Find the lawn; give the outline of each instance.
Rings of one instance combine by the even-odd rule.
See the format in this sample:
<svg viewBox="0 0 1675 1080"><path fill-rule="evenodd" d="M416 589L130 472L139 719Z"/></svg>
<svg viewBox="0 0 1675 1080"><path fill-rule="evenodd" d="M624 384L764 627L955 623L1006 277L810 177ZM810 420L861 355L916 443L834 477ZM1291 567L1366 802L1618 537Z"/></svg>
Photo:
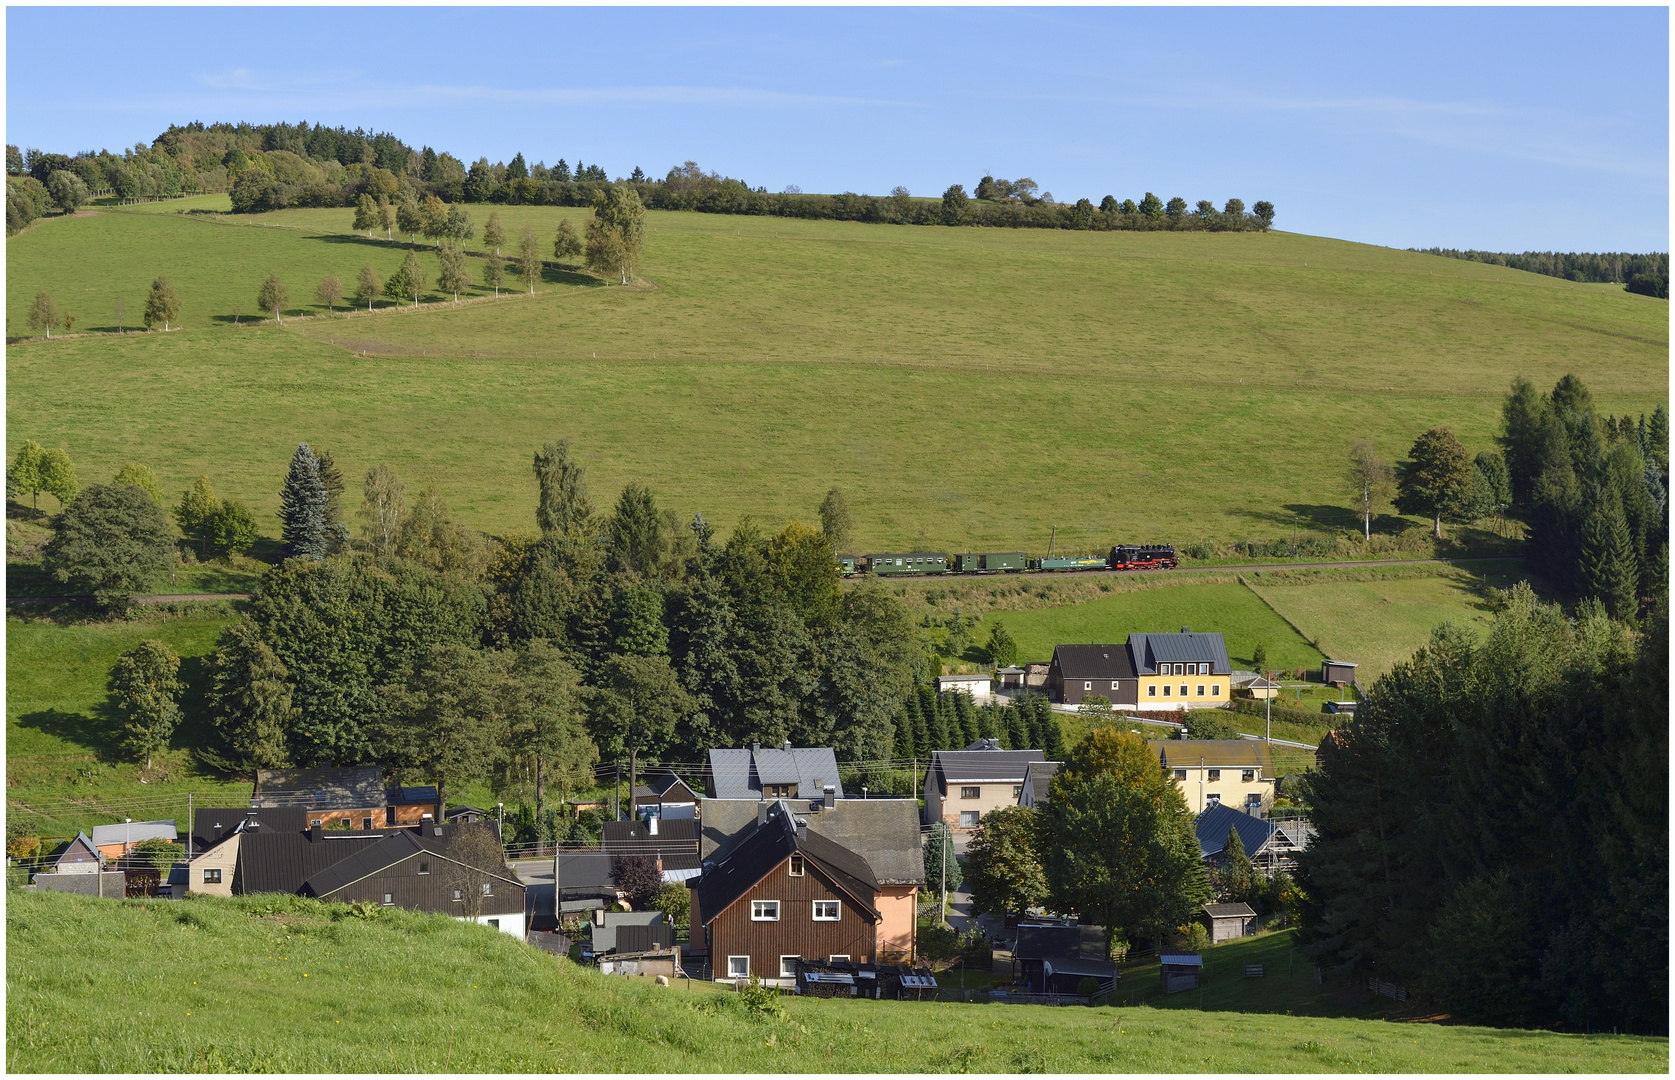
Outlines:
<svg viewBox="0 0 1675 1080"><path fill-rule="evenodd" d="M1050 660L1055 645L1073 643L1122 643L1133 632L1175 632L1182 627L1222 633L1234 667L1250 668L1252 652L1258 643L1266 645L1269 664L1274 667L1318 667L1322 655L1249 589L1236 583L1182 584L1104 596L1074 605L990 613L976 634L985 641L992 623L1000 620L1019 645L1020 662Z"/></svg>
<svg viewBox="0 0 1675 1080"><path fill-rule="evenodd" d="M278 272L299 311L315 311L313 285L328 272L348 283L363 262L385 275L401 261L405 245L348 236L349 210L296 210L249 217L161 212L166 203L40 221L8 243L8 333L18 335L35 288L47 287L90 328L113 327L119 294L132 325L152 276L170 274L186 305L179 333L87 334L10 348L8 418L12 436L67 447L84 476L106 475L127 457L150 463L172 496L201 472L270 521L288 454L303 439L333 449L350 479L383 460L414 486L436 483L464 523L495 532L532 526L531 451L549 438L571 437L602 507L631 479L645 482L685 518L698 511L724 529L749 514L770 525L811 516L829 486L843 487L855 513L855 547L1042 551L1054 526L1061 550L1102 550L1115 540L1272 539L1298 525L1331 534L1354 526L1338 478L1350 437L1370 437L1393 458L1426 426L1449 424L1473 450L1490 448L1502 393L1519 373L1546 387L1568 370L1583 376L1603 410L1645 412L1667 397L1667 303L1513 270L1297 235L1088 233L901 227L667 213L650 214L643 285L626 289L551 269L535 295L246 326L261 278ZM527 222L547 241L569 209L506 207L500 212L513 236Z"/></svg>
<svg viewBox="0 0 1675 1080"><path fill-rule="evenodd" d="M1326 580L1318 583L1268 584L1255 576L1250 579L1252 589L1295 627L1316 642L1321 652L1333 659L1357 662L1357 676L1365 687L1427 642L1434 627L1446 621L1480 634L1492 620L1483 592L1486 573L1490 584L1500 588L1523 577L1515 564L1496 564L1468 569L1452 568L1437 574L1369 581Z"/></svg>
<svg viewBox="0 0 1675 1080"><path fill-rule="evenodd" d="M1661 1038L1581 1036L1345 1019L1201 1012L1141 1006L1090 1009L781 998L782 1015L755 1016L731 993L600 976L488 929L415 913L378 909L372 919L293 898L126 902L12 891L7 906L7 1068L14 1072L592 1072L723 1073L790 1072L1298 1072L1667 1071L1669 1045Z"/></svg>
<svg viewBox="0 0 1675 1080"><path fill-rule="evenodd" d="M248 798L250 784L222 779L196 764L188 748L205 740L202 698L206 680L203 661L231 616L222 610L183 616L154 613L121 622L64 622L43 618L7 618L6 752L8 827L12 833L63 836L129 816L139 819L174 818L185 823L188 792L197 795L199 804L222 793L236 803ZM141 764L120 749L120 722L109 707L107 677L120 654L148 637L161 640L182 657L184 722L174 735L173 749L156 757L151 775L142 775Z"/></svg>

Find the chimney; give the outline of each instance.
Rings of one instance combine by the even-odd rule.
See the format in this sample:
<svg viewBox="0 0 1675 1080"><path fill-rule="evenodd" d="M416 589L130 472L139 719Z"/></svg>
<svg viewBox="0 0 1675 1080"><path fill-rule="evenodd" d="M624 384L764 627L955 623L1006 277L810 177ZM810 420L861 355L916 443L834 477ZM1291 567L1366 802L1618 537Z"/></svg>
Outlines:
<svg viewBox="0 0 1675 1080"><path fill-rule="evenodd" d="M782 748L786 752L790 752L793 748L793 743L788 739L784 741Z"/></svg>
<svg viewBox="0 0 1675 1080"><path fill-rule="evenodd" d="M603 926L605 921L605 909L602 907L594 909L594 917L593 921L595 926Z"/></svg>
<svg viewBox="0 0 1675 1080"><path fill-rule="evenodd" d="M761 749L759 742L752 741L751 748L753 754Z"/></svg>
<svg viewBox="0 0 1675 1080"><path fill-rule="evenodd" d="M823 805L827 808L833 808L835 804L835 788L831 785L825 785L823 789Z"/></svg>
<svg viewBox="0 0 1675 1080"><path fill-rule="evenodd" d="M310 825L309 831L309 835L312 842L318 842L322 840L322 826L317 822Z"/></svg>
<svg viewBox="0 0 1675 1080"><path fill-rule="evenodd" d="M808 833L808 825L806 820L800 818L796 820L796 832L798 840L806 840Z"/></svg>
<svg viewBox="0 0 1675 1080"><path fill-rule="evenodd" d="M1181 633L1186 634L1190 632L1187 626L1183 625L1181 629Z"/></svg>

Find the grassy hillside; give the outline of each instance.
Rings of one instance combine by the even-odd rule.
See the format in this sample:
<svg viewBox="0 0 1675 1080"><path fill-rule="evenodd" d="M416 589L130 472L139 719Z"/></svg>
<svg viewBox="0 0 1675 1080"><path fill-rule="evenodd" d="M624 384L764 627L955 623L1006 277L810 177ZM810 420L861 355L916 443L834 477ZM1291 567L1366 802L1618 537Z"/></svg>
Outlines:
<svg viewBox="0 0 1675 1080"><path fill-rule="evenodd" d="M311 310L314 283L329 272L349 283L364 262L385 273L399 263L403 246L348 235L349 210L296 210L244 218L157 212L168 203L39 222L8 244L7 332L20 335L33 290L45 286L89 328L111 327L119 294L134 323L151 276L168 273L182 292L184 330L164 336L89 334L10 348L8 418L12 436L67 446L86 476L105 476L125 457L148 461L171 491L206 471L221 490L271 513L287 454L304 438L334 449L350 477L383 460L413 483L438 482L465 523L497 531L532 525L531 450L543 440L569 435L588 465L596 501L607 504L627 480L643 480L685 516L699 510L724 528L748 513L771 522L810 516L828 486L841 485L855 509L857 547L1042 548L1052 525L1063 549L1100 548L1117 539L1273 538L1296 527L1335 530L1354 525L1339 489L1340 461L1351 437L1369 437L1394 457L1425 427L1447 423L1475 450L1488 448L1504 387L1519 373L1547 386L1567 370L1583 376L1604 411L1647 411L1667 396L1667 303L1496 267L1294 235L1101 233L900 227L674 214L650 214L643 285L625 289L553 269L535 295L232 329L270 270L288 282L294 309ZM529 222L547 245L557 221L576 210L508 207L500 211L512 235Z"/></svg>
<svg viewBox="0 0 1675 1080"><path fill-rule="evenodd" d="M731 992L604 978L484 928L393 910L365 920L336 908L290 899L119 901L12 892L7 900L7 1068L12 1071L129 1072L248 1071L321 1072L1015 1072L1665 1071L1668 1040L1529 1032L1133 1007L1092 1009L785 999L780 1017L752 1015Z"/></svg>

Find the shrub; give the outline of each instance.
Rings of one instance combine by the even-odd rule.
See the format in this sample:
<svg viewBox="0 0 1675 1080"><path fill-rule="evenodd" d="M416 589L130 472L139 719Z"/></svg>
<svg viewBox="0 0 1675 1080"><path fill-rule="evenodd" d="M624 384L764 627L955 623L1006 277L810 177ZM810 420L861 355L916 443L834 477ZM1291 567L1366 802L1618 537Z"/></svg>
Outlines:
<svg viewBox="0 0 1675 1080"><path fill-rule="evenodd" d="M747 985L739 987L739 999L746 1009L748 1014L756 1019L765 1020L778 1017L784 1012L779 1000L779 994L776 988L764 986L756 975L751 975Z"/></svg>
<svg viewBox="0 0 1675 1080"><path fill-rule="evenodd" d="M686 928L690 920L690 891L685 885L678 882L664 883L653 897L650 903L651 907L665 914L671 924L678 928Z"/></svg>
<svg viewBox="0 0 1675 1080"><path fill-rule="evenodd" d="M160 838L151 838L135 844L133 848L133 856L138 860L151 862L160 871L167 872L175 862L184 858L186 849L182 844Z"/></svg>
<svg viewBox="0 0 1675 1080"><path fill-rule="evenodd" d="M7 844L7 855L12 858L19 859L26 859L35 857L39 852L41 847L40 838L32 836L21 836L9 840Z"/></svg>

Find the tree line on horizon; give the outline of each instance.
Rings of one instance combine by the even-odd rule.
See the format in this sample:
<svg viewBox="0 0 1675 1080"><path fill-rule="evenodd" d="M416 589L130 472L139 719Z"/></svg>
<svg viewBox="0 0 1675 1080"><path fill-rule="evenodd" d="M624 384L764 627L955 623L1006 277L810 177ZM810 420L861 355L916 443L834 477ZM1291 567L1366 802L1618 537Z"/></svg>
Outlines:
<svg viewBox="0 0 1675 1080"><path fill-rule="evenodd" d="M1522 253L1507 253L1434 247L1408 250L1426 254L1502 266L1579 282L1623 284L1626 291L1668 299L1668 253L1572 253L1527 251Z"/></svg>

